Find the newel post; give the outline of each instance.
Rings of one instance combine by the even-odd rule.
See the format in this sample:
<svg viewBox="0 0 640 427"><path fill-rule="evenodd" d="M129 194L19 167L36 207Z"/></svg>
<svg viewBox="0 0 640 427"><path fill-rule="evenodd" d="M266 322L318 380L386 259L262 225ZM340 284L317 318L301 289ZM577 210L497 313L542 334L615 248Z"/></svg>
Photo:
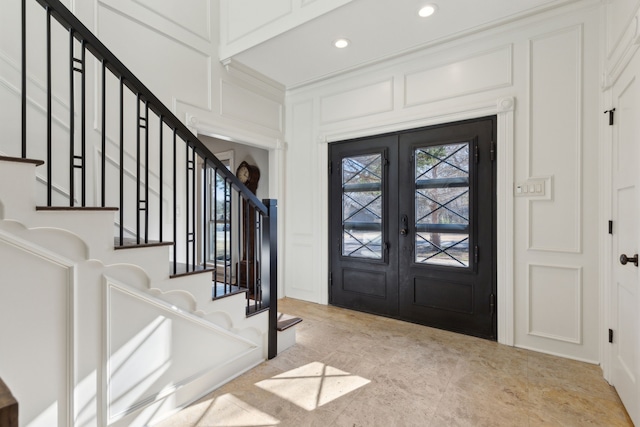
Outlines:
<svg viewBox="0 0 640 427"><path fill-rule="evenodd" d="M263 296L263 304L269 307L268 348L268 359L274 358L277 354L277 301L278 297L277 292L277 200L273 199L263 199L263 203L268 209L268 216L264 218L262 230L262 275L261 273L262 280L261 285Z"/></svg>

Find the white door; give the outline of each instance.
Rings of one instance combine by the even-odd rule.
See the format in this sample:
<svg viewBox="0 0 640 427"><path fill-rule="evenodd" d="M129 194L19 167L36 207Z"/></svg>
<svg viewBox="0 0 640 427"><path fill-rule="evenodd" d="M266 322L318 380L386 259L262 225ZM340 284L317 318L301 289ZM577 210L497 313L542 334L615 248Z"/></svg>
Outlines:
<svg viewBox="0 0 640 427"><path fill-rule="evenodd" d="M612 95L615 108L615 122L613 129L612 202L613 225L611 298L613 341L610 345L611 355L611 382L615 387L635 425L640 426L640 396L639 389L640 329L638 312L640 308L639 294L639 270L637 260L640 240L638 224L638 218L640 214L638 188L640 169L640 78L640 57L636 59L613 87Z"/></svg>

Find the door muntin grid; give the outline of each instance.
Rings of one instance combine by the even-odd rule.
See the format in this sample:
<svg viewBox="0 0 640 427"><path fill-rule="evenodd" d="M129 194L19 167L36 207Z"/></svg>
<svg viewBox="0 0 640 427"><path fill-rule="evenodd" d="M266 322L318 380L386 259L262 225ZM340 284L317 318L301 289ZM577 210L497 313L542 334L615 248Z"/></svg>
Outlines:
<svg viewBox="0 0 640 427"><path fill-rule="evenodd" d="M341 244L342 256L351 258L382 259L383 255L383 181L383 157L381 153L344 157L341 164L342 178L342 240Z"/></svg>
<svg viewBox="0 0 640 427"><path fill-rule="evenodd" d="M414 261L419 264L461 268L468 268L470 264L470 169L470 142L464 142L414 148L415 205L415 242Z"/></svg>

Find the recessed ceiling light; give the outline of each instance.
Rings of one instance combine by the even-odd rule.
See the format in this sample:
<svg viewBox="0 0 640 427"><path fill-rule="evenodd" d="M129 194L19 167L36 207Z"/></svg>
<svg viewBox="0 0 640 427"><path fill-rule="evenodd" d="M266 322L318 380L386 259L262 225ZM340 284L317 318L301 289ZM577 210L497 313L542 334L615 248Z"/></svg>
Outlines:
<svg viewBox="0 0 640 427"><path fill-rule="evenodd" d="M334 43L333 43L335 47L340 49L345 48L350 44L350 41L349 40L344 38L342 38L335 40Z"/></svg>
<svg viewBox="0 0 640 427"><path fill-rule="evenodd" d="M428 17L432 15L436 12L437 8L437 6L432 4L430 4L421 8L418 13L420 17Z"/></svg>

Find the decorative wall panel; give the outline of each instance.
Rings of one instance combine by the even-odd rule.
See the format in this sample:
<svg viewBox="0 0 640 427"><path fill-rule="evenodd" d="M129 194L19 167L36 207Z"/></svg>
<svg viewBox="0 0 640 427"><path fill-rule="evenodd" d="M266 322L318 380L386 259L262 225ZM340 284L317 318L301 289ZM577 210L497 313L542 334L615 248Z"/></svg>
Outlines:
<svg viewBox="0 0 640 427"><path fill-rule="evenodd" d="M303 103L291 106L294 126L292 134L292 142L288 147L288 155L290 159L300 159L296 161L290 161L287 165L287 198L291 197L292 203L287 203L287 227L292 232L299 235L307 235L313 232L310 228L311 220L308 216L310 209L314 204L314 195L310 188L308 178L310 174L310 159L313 159L313 144L302 142L311 139L310 131L303 124L310 120L313 113L313 103Z"/></svg>
<svg viewBox="0 0 640 427"><path fill-rule="evenodd" d="M528 294L529 298L528 317L528 334L576 344L582 343L582 267L576 266L564 266L529 264L528 281Z"/></svg>
<svg viewBox="0 0 640 427"><path fill-rule="evenodd" d="M512 85L512 46L509 45L440 66L418 71L405 75L405 107L413 106L426 103L503 87Z"/></svg>
<svg viewBox="0 0 640 427"><path fill-rule="evenodd" d="M182 2L168 1L146 0L135 0L133 1L140 4L151 12L160 16L180 27L206 40L211 40L211 27L210 16L211 0L190 0L187 8Z"/></svg>
<svg viewBox="0 0 640 427"><path fill-rule="evenodd" d="M385 80L361 87L344 91L331 95L325 96L320 99L320 117L323 124L331 123L349 119L360 118L380 113L392 111L394 107L393 98L393 78Z"/></svg>
<svg viewBox="0 0 640 427"><path fill-rule="evenodd" d="M530 80L529 95L530 99L529 172L529 177L553 177L553 200L529 200L529 225L528 248L535 250L577 253L581 252L582 216L582 119L583 64L582 57L582 26L576 26L539 37L530 40Z"/></svg>
<svg viewBox="0 0 640 427"><path fill-rule="evenodd" d="M71 331L73 311L71 301L74 274L73 267L61 265L59 260L51 259L42 249L25 242L11 242L0 235L0 258L11 261L2 264L3 272L0 281L0 301L8 302L0 312L0 333L3 343L0 353L0 364L3 368L2 377L7 384L11 384L12 392L20 404L20 425L46 426L72 425L70 395L73 375L69 362L72 358L73 335ZM5 345L12 342L16 345Z"/></svg>
<svg viewBox="0 0 640 427"><path fill-rule="evenodd" d="M171 105L172 98L178 98L183 102L205 110L211 109L211 53L204 51L204 46L195 47L190 41L170 34L162 28L156 28L128 14L113 10L100 3L97 12L97 25L100 38L139 79L167 105ZM122 37L122 34L136 34L136 37ZM179 68L173 64L186 64ZM140 56L144 51L144 61Z"/></svg>
<svg viewBox="0 0 640 427"><path fill-rule="evenodd" d="M278 132L282 131L282 125L283 105L276 101L261 95L244 87L225 81L221 81L221 90L220 111L222 116L234 118L248 123L252 123Z"/></svg>

